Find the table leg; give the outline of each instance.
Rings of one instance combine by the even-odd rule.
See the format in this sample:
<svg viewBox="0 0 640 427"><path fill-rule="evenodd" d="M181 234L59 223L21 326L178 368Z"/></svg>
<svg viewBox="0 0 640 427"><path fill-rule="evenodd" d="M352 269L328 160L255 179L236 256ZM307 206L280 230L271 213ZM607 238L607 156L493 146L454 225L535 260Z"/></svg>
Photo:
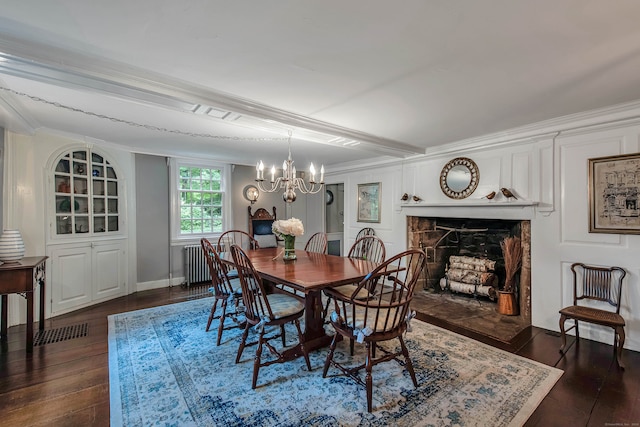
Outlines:
<svg viewBox="0 0 640 427"><path fill-rule="evenodd" d="M1 312L2 310L0 321L0 340L7 340L8 311L7 309L8 305L8 295L5 294L1 296Z"/></svg>
<svg viewBox="0 0 640 427"><path fill-rule="evenodd" d="M31 292L26 292L27 304L27 324L26 351L30 353L33 351L33 324L34 306L34 302L33 291L29 291Z"/></svg>
<svg viewBox="0 0 640 427"><path fill-rule="evenodd" d="M40 296L39 317L39 329L40 331L44 331L45 309L45 289L44 281L39 285L40 287Z"/></svg>

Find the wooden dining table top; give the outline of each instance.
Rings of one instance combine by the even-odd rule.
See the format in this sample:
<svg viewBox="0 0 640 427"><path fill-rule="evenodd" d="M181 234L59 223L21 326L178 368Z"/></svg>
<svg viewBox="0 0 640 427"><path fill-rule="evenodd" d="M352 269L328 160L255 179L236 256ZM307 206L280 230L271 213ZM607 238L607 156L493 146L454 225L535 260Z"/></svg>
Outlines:
<svg viewBox="0 0 640 427"><path fill-rule="evenodd" d="M285 284L306 294L324 288L356 283L361 280L379 264L374 262L331 255L309 252L302 250L296 250L297 259L292 261L283 261L283 248L279 247L245 251L257 272L265 279L277 283ZM221 252L220 256L221 260L228 263L233 263L230 252Z"/></svg>

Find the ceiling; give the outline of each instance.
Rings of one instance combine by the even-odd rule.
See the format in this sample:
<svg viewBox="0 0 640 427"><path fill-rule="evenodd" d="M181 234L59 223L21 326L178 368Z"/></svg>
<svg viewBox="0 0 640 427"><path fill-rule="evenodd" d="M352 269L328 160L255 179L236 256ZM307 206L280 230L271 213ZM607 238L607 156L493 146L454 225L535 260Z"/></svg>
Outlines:
<svg viewBox="0 0 640 427"><path fill-rule="evenodd" d="M393 2L387 0L323 1L296 0L268 1L111 0L105 3L82 0L0 1L0 126L23 134L45 129L124 146L135 152L214 159L240 164L253 164L259 158L278 164L286 157L288 133L292 132L292 153L300 169L312 161L330 166L382 156L402 158L423 154L441 145L558 117L640 99L640 1L543 0L529 1L428 0Z"/></svg>

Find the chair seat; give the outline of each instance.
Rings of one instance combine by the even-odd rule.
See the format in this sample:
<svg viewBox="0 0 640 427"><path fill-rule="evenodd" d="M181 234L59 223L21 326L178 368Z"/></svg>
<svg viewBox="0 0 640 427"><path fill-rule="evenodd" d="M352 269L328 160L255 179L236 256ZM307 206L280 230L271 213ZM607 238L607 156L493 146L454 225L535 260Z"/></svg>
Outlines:
<svg viewBox="0 0 640 427"><path fill-rule="evenodd" d="M349 285L344 285L332 288L332 291L334 291L345 297L345 299L351 298L352 294L356 290L356 286L351 284L347 284ZM361 288L356 295L355 299L360 300L365 300L369 298L370 294L365 288Z"/></svg>
<svg viewBox="0 0 640 427"><path fill-rule="evenodd" d="M587 321L598 324L610 326L625 326L625 321L623 317L616 313L605 310L582 306L571 306L562 309L558 312L561 314L574 319Z"/></svg>
<svg viewBox="0 0 640 427"><path fill-rule="evenodd" d="M274 317L272 321L284 318L298 314L304 311L304 304L294 297L288 295L275 293L276 294L269 294L266 296L272 311Z"/></svg>
<svg viewBox="0 0 640 427"><path fill-rule="evenodd" d="M393 321L398 309L376 308L370 308L368 311L365 319L365 309L361 307L356 307L355 312L355 324L352 318L353 311L351 309L347 310L346 326L355 330L362 330L366 325L372 332L379 333L393 331L404 320L400 315ZM385 324L387 318L388 314L390 317L389 321Z"/></svg>

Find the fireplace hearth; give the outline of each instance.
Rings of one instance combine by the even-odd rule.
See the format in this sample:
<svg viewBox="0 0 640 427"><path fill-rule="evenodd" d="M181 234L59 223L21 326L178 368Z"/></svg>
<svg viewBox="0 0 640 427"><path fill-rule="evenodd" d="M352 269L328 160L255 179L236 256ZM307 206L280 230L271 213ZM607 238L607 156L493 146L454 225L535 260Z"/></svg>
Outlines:
<svg viewBox="0 0 640 427"><path fill-rule="evenodd" d="M417 287L412 308L419 314L445 326L450 325L508 343L531 324L530 224L529 220L423 217L407 216L408 247L422 249L427 255L427 266ZM523 247L523 258L516 288L519 314L515 316L505 316L496 312L496 294L504 284L504 262L500 242L510 236L520 237Z"/></svg>

